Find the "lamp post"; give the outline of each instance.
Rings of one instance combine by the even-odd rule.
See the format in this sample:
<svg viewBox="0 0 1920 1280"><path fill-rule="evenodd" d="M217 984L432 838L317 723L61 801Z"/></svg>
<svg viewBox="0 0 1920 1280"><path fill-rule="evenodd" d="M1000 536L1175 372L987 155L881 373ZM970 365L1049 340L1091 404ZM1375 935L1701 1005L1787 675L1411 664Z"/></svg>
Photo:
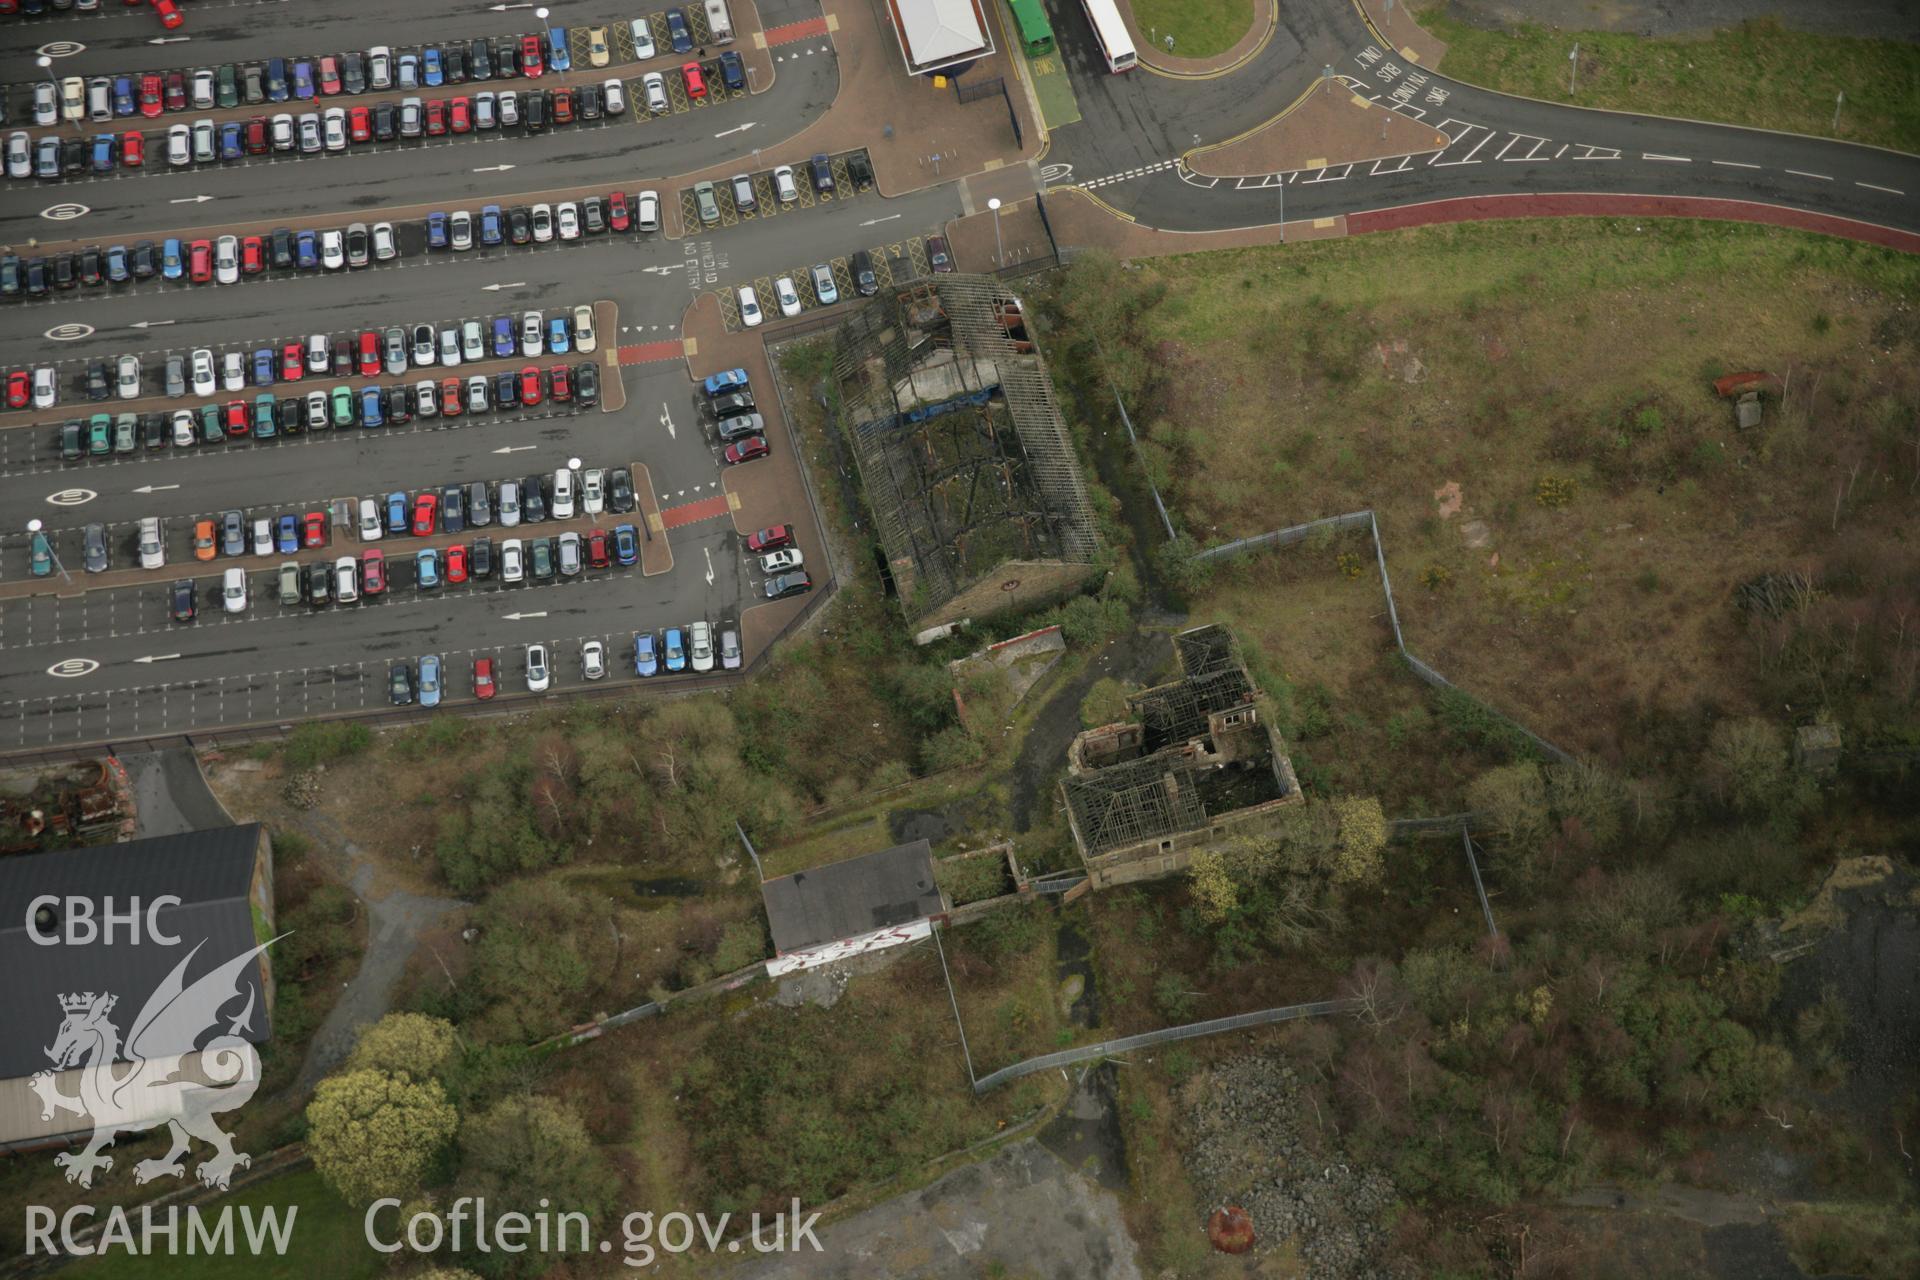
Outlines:
<svg viewBox="0 0 1920 1280"><path fill-rule="evenodd" d="M72 580L70 575L57 555L52 538L46 538L49 555L54 565L60 572L63 578L70 584ZM37 518L29 519L26 526L30 536L30 548L32 538L40 534L43 528L43 522Z"/></svg>
<svg viewBox="0 0 1920 1280"><path fill-rule="evenodd" d="M992 212L996 239L996 267L1004 266L1004 260L999 213L1002 202L998 197L988 199L988 208Z"/></svg>

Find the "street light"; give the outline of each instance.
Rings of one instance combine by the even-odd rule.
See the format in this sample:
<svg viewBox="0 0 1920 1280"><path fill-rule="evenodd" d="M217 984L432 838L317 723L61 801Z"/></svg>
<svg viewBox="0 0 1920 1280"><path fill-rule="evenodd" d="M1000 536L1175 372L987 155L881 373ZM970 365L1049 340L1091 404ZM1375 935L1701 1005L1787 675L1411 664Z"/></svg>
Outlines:
<svg viewBox="0 0 1920 1280"><path fill-rule="evenodd" d="M1004 266L999 212L1002 202L999 198L991 198L987 201L989 210L992 211L996 238L996 267Z"/></svg>
<svg viewBox="0 0 1920 1280"><path fill-rule="evenodd" d="M60 572L64 580L71 584L72 580L70 575L57 555L53 539L49 538L46 541L49 555L54 565ZM42 521L37 518L29 519L26 526L30 536L30 549L32 537L40 534L44 526Z"/></svg>

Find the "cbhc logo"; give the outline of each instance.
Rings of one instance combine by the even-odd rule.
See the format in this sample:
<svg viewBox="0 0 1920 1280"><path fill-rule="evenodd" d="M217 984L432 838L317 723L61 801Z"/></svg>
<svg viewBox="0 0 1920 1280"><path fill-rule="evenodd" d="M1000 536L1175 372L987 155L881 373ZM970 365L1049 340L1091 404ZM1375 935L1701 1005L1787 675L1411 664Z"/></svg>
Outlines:
<svg viewBox="0 0 1920 1280"><path fill-rule="evenodd" d="M83 896L40 895L28 904L26 926L30 940L40 946L114 944L117 930L124 927L126 944L140 944L143 919L146 937L155 944L168 946L179 945L181 938L161 932L159 916L164 908L181 906L181 898L167 894L149 900L144 907L138 896L129 900L122 909L116 911L116 900L110 896L102 901L97 919L94 900Z"/></svg>

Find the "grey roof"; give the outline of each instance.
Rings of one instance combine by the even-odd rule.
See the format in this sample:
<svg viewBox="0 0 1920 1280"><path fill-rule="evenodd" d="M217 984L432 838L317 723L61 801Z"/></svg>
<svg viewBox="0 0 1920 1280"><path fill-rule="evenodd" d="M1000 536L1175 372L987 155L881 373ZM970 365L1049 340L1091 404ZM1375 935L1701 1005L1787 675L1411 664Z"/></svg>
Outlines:
<svg viewBox="0 0 1920 1280"><path fill-rule="evenodd" d="M929 841L925 839L764 882L763 895L777 953L786 954L943 913L947 907L935 880Z"/></svg>
<svg viewBox="0 0 1920 1280"><path fill-rule="evenodd" d="M196 944L203 944L184 978L187 983L256 946L249 889L261 826L246 824L129 842L0 858L0 1018L0 1079L16 1078L50 1066L44 1050L53 1043L63 1017L60 997L69 993L112 992L118 999L110 1019L124 1037L155 988ZM112 943L41 945L27 935L28 904L41 895L90 899L97 924L110 898L116 911L125 912L136 898L142 904L138 942L127 941L121 924ZM241 988L253 996L255 1012L247 1038L257 1043L268 1039L268 1011L257 968L248 968ZM179 945L161 945L146 935L146 904L163 894L178 897L181 905L162 908L156 919L162 933L180 938ZM198 1046L190 1043L158 1046L163 1053L185 1053ZM237 995L223 1011L230 1016L245 1007Z"/></svg>
<svg viewBox="0 0 1920 1280"><path fill-rule="evenodd" d="M910 64L916 68L929 69L967 57L983 55L992 51L992 44L985 31L974 0L893 0L899 23L900 40Z"/></svg>

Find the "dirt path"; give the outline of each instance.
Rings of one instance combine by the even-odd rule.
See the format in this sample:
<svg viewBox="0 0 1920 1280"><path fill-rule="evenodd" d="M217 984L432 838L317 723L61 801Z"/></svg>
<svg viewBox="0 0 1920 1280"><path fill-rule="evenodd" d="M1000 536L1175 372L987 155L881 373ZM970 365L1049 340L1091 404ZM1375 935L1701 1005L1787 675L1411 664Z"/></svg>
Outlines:
<svg viewBox="0 0 1920 1280"><path fill-rule="evenodd" d="M350 1052L361 1029L390 1011L393 992L421 937L453 911L467 905L460 900L434 897L391 888L381 897L373 899L374 868L365 851L355 844L328 814L308 810L296 820L318 848L337 861L341 878L366 906L369 914L367 946L356 974L312 1039L295 1088L306 1091Z"/></svg>

